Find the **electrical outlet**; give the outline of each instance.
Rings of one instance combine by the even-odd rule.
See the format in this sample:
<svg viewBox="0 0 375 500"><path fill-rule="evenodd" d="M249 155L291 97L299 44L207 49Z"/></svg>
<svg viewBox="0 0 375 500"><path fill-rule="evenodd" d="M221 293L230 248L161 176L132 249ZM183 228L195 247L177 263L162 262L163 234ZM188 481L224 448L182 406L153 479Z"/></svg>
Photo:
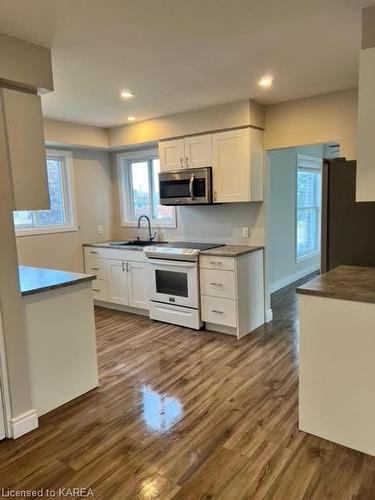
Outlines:
<svg viewBox="0 0 375 500"><path fill-rule="evenodd" d="M102 225L98 225L97 228L98 235L102 235L103 233L103 227Z"/></svg>
<svg viewBox="0 0 375 500"><path fill-rule="evenodd" d="M243 227L242 228L242 237L247 238L251 237L250 236L250 232L249 227L245 227L247 226Z"/></svg>

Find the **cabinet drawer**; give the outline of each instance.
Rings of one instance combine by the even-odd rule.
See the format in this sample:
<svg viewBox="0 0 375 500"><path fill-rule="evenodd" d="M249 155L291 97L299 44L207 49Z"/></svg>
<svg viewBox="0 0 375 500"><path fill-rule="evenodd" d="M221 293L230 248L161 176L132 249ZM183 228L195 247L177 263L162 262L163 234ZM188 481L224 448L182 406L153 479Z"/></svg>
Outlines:
<svg viewBox="0 0 375 500"><path fill-rule="evenodd" d="M103 301L108 302L108 282L105 280L95 279L97 280L94 280L92 285L93 289L93 296L94 300L99 300Z"/></svg>
<svg viewBox="0 0 375 500"><path fill-rule="evenodd" d="M104 259L93 257L88 257L86 260L86 272L90 274L94 274L96 275L98 280L106 280L107 278L107 261Z"/></svg>
<svg viewBox="0 0 375 500"><path fill-rule="evenodd" d="M105 254L107 249L105 249L98 247L86 247L84 248L85 256L86 258L95 257L105 257Z"/></svg>
<svg viewBox="0 0 375 500"><path fill-rule="evenodd" d="M200 256L200 268L210 269L235 270L235 257L228 257L208 256Z"/></svg>
<svg viewBox="0 0 375 500"><path fill-rule="evenodd" d="M203 321L216 324L233 327L237 327L236 301L231 299L221 298L202 295L201 297L202 313L202 317Z"/></svg>
<svg viewBox="0 0 375 500"><path fill-rule="evenodd" d="M236 298L236 273L233 271L225 271L209 269L200 269L200 274L201 294L206 295L234 299Z"/></svg>

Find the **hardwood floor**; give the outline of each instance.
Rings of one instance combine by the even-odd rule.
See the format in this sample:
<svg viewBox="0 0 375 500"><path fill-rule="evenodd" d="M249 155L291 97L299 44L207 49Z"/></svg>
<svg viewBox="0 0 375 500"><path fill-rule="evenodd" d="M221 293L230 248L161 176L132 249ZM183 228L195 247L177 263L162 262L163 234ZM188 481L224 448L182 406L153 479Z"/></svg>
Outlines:
<svg viewBox="0 0 375 500"><path fill-rule="evenodd" d="M298 500L303 499L375 499L375 459L297 430L297 343L296 297L292 286L273 295L274 321L239 341L229 336L203 331L199 332L154 322L142 317L98 308L96 312L100 384L98 389L41 418L39 429L17 440L0 442L0 488L26 489L93 488L96 499L183 499L218 498L227 500L256 499Z"/></svg>

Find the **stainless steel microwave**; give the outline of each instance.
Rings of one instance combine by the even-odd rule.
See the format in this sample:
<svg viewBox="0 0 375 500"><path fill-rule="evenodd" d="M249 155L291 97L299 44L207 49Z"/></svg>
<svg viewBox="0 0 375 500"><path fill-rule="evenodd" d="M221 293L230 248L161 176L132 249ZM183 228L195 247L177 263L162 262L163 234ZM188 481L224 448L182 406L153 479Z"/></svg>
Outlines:
<svg viewBox="0 0 375 500"><path fill-rule="evenodd" d="M160 204L164 205L181 205L204 204L212 204L212 168L210 167L192 169L178 170L159 173Z"/></svg>

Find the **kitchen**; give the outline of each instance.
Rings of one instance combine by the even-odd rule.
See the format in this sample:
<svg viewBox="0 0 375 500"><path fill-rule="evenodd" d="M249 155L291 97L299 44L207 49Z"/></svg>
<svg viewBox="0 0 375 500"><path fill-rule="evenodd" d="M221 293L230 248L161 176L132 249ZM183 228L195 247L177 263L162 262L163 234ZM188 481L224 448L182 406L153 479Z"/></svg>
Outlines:
<svg viewBox="0 0 375 500"><path fill-rule="evenodd" d="M1 357L1 413L5 413L0 448L4 458L0 473L0 486L18 491L65 487L92 487L98 498L199 498L202 494L225 498L284 498L292 491L296 500L309 493L321 499L328 489L332 498L371 493L372 448L319 429L325 420L308 409L322 404L305 374L313 378L317 362L309 348L306 355L306 339L314 338L315 319L305 315L310 306L301 307L303 326L299 332L295 286L270 294L268 224L269 152L276 149L339 142L341 156L357 162L358 199L371 202L367 191L370 181L362 178L370 153L357 143L357 120L372 120L367 114L368 52L373 46L369 35L361 53L359 103L356 70L361 11L349 0L327 12L323 4L299 12L307 23L312 15L322 31L345 11L349 28L330 31L333 50L348 72L332 67L332 55L320 61L328 74L312 90L302 78L294 89L276 57L273 78L266 64L229 82L215 77L216 62L195 51L211 90L188 101L176 88L195 89L195 72L184 71L184 61L180 61L180 72L167 77L153 65L153 88L147 88L151 49L165 55L173 28L176 44L195 43L207 48L210 44L198 22L196 40L182 34L204 16L208 21L208 7L184 6L185 22L171 26L169 16L178 15L149 4L147 10L132 3L129 15L145 38L146 52L138 52L135 82L116 62L120 60L134 61L132 43L126 43L135 31L121 30L124 6L113 0L111 13L98 1L91 8L92 34L82 29L88 14L80 1L73 15L68 6L39 1L32 7L23 2L26 17L4 0L1 7L0 52L9 65L0 70L2 114L1 205L0 229L4 239L0 249ZM264 7L254 9L276 45L283 43L275 28L282 15L291 35L298 18L291 8L288 16L275 5L272 19L266 22ZM222 20L234 15L236 23L226 28L248 35L249 6L240 0L231 13L215 4ZM298 424L298 337L302 339L302 419ZM233 58L226 49L230 38L209 24L229 68ZM107 80L92 77L99 59L106 68ZM364 11L363 31L366 35L372 14L371 8ZM353 52L343 50L339 42L344 32ZM17 72L13 61L35 61ZM123 46L118 45L109 33L123 37ZM299 463L306 463L306 473L301 474ZM58 37L48 38L53 25ZM335 382L328 365L324 373ZM330 476L328 463L336 463ZM98 35L106 29L108 40ZM344 425L353 426L353 415Z"/></svg>

